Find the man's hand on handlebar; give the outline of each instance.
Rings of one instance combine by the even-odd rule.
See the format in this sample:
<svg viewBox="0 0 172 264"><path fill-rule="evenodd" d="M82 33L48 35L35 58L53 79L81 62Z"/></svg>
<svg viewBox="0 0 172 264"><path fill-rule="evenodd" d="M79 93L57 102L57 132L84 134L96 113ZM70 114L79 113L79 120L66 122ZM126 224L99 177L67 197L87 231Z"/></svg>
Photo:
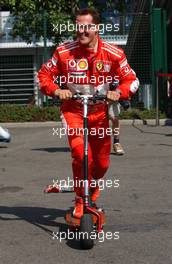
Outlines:
<svg viewBox="0 0 172 264"><path fill-rule="evenodd" d="M60 100L68 100L72 98L72 92L71 91L67 89L62 89L64 90L60 89L56 89L58 90L55 90L54 95L55 96L59 97Z"/></svg>
<svg viewBox="0 0 172 264"><path fill-rule="evenodd" d="M67 89L57 89L56 91L55 89L54 96L59 97L60 100L68 100L72 98L73 96L71 91ZM107 100L114 101L114 102L119 101L120 95L118 92L114 91L108 91L106 96Z"/></svg>
<svg viewBox="0 0 172 264"><path fill-rule="evenodd" d="M118 92L114 91L108 91L107 94L107 99L113 101L119 101L120 95Z"/></svg>

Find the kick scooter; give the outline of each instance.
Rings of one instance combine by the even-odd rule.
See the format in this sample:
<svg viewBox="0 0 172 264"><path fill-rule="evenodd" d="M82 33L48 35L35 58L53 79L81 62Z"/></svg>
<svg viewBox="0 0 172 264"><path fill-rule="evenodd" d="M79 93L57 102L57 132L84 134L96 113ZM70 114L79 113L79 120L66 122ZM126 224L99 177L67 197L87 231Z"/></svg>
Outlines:
<svg viewBox="0 0 172 264"><path fill-rule="evenodd" d="M98 100L105 100L107 96L103 95L83 95L77 94L73 96L73 99L78 99L82 100L83 104L83 117L84 139L84 160L83 164L84 172L84 196L83 194L84 211L83 215L80 219L73 217L73 209L67 211L65 219L70 228L79 230L80 234L80 242L81 248L86 249L90 249L94 246L94 241L91 237L91 233L92 235L95 231L97 233L101 232L105 223L105 214L103 210L99 208L99 209L92 205L89 191L88 180L88 143L87 122L88 102L91 101L95 102Z"/></svg>
<svg viewBox="0 0 172 264"><path fill-rule="evenodd" d="M81 219L73 217L73 208L72 208L66 212L65 220L71 230L79 230L80 234L80 242L81 248L86 249L90 249L94 246L94 242L95 236L91 235L96 233L97 234L103 231L103 226L105 223L105 215L104 211L100 208L98 208L92 204L90 195L89 191L88 174L88 140L87 125L88 117L87 119L88 107L88 102L91 101L95 102L98 100L106 100L106 95L88 95L76 94L72 96L74 100L81 100L83 103L83 114L84 148L84 159L83 163L84 175L84 193L83 197L84 209L83 217L82 215ZM119 103L121 103L126 110L129 106L128 101L123 101ZM53 187L55 189L53 192L63 192L63 190L58 189L56 186L54 187L50 185L50 193ZM49 193L49 187L45 192ZM65 193L68 190L64 190Z"/></svg>

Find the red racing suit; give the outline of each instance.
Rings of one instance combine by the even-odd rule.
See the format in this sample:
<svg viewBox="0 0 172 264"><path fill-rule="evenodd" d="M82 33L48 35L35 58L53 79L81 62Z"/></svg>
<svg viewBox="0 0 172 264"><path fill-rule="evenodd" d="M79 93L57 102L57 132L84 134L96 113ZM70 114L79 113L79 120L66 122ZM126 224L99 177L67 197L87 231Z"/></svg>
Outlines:
<svg viewBox="0 0 172 264"><path fill-rule="evenodd" d="M119 89L121 94L120 99L128 99L137 91L139 83L134 72L129 65L123 50L115 45L105 42L98 38L97 52L91 51L80 44L79 41L74 41L65 43L57 47L52 57L47 63L43 65L38 74L41 91L48 96L53 96L53 94L56 89L60 89L58 83L62 84L66 89L70 89L73 93L80 92L83 94L93 94L97 91L101 94L106 94L109 89L110 84L115 80L119 80L118 91ZM94 129L94 133L88 135L89 144L88 145L88 172L89 180L102 178L107 170L109 166L110 146L111 138L109 133L106 133L109 125L107 111L107 103L98 102L95 104L90 104L88 110L88 132ZM83 179L83 157L84 153L83 146L83 133L76 133L68 135L68 140L71 148L73 173L75 185L75 191L78 196L82 195L82 189L78 183L78 180ZM83 127L83 110L82 103L72 100L68 100L63 102L61 109L62 113L62 119L67 124L68 128L78 129ZM103 134L99 133L103 131L105 132Z"/></svg>

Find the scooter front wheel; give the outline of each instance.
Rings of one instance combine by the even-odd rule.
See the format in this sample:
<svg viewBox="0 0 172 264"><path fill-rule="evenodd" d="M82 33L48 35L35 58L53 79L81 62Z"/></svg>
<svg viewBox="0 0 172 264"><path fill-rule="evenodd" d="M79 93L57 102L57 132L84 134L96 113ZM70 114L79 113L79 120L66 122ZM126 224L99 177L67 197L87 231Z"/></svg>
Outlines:
<svg viewBox="0 0 172 264"><path fill-rule="evenodd" d="M94 245L94 241L92 236L95 231L94 231L92 215L88 214L84 214L81 219L80 224L80 244L82 249L91 249Z"/></svg>

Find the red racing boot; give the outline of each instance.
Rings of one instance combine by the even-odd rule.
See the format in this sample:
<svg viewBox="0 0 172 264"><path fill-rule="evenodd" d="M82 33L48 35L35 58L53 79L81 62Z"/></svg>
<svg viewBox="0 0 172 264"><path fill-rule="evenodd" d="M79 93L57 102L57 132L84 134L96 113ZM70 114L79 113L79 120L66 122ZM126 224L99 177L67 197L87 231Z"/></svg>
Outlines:
<svg viewBox="0 0 172 264"><path fill-rule="evenodd" d="M55 185L48 185L44 190L45 193L59 193L60 191L60 190L59 186Z"/></svg>
<svg viewBox="0 0 172 264"><path fill-rule="evenodd" d="M82 197L76 197L75 200L75 207L73 212L73 216L77 218L81 218L83 215L84 208L83 201Z"/></svg>

